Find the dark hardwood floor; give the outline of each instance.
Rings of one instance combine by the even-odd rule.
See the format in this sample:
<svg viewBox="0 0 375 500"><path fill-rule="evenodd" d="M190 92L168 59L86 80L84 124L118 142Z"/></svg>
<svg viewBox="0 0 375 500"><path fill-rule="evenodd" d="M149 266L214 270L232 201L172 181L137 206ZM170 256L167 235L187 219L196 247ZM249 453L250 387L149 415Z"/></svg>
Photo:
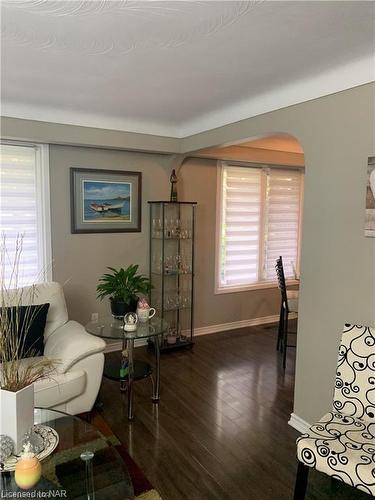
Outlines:
<svg viewBox="0 0 375 500"><path fill-rule="evenodd" d="M254 327L196 338L194 350L162 354L161 385L161 400L159 406L151 403L151 384L149 380L138 381L135 385L135 420L130 424L126 417L126 395L120 394L118 383L104 379L101 391L103 405L102 414L116 435L127 447L132 457L165 500L209 500L213 499L250 500L288 500L292 498L297 463L295 441L298 433L287 424L293 405L294 367L295 349L289 349L286 373L281 368L281 358L275 348L277 326ZM311 470L307 500L325 500L368 499L369 496L344 485L333 482L323 475ZM147 359L154 356L144 348L138 348L136 358Z"/></svg>

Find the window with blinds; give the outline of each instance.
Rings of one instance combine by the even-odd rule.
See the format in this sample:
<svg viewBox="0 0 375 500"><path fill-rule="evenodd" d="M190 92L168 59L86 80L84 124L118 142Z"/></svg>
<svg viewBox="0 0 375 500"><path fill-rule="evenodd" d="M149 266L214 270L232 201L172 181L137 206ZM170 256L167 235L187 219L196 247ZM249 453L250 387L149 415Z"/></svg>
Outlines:
<svg viewBox="0 0 375 500"><path fill-rule="evenodd" d="M294 278L299 270L299 248L303 186L303 172L298 169L288 169L274 166L241 166L222 164L219 187L219 199L220 207L218 225L218 240L219 252L216 290L235 289L242 289L258 283L268 283L276 280L275 261L282 254L286 278Z"/></svg>
<svg viewBox="0 0 375 500"><path fill-rule="evenodd" d="M2 272L3 278L6 282L10 280L14 261L16 241L22 239L22 249L17 282L18 287L46 280L49 276L50 256L49 197L48 158L47 146L34 145L0 144L0 231L5 240L7 255L4 260Z"/></svg>

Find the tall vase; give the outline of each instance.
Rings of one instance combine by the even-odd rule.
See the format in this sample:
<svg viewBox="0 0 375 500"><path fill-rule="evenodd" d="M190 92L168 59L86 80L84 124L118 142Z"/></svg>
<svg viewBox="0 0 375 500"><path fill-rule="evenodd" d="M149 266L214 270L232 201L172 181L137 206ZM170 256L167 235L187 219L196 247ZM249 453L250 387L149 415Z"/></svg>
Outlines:
<svg viewBox="0 0 375 500"><path fill-rule="evenodd" d="M15 453L19 454L22 449L22 441L26 432L28 432L33 425L34 417L34 388L32 384L16 392L13 392L1 389L0 390L0 434L9 436L14 441Z"/></svg>

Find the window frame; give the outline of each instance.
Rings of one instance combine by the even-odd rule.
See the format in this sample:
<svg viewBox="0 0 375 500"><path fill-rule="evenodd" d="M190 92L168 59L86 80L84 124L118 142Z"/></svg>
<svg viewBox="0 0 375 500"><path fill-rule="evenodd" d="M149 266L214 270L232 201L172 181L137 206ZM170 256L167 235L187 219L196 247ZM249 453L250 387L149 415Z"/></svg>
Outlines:
<svg viewBox="0 0 375 500"><path fill-rule="evenodd" d="M37 229L38 228L37 236L39 253L38 258L38 282L52 282L52 249L51 226L50 184L49 153L49 144L44 144L25 141L17 141L0 139L0 144L4 145L30 147L35 150L35 171L36 201Z"/></svg>
<svg viewBox="0 0 375 500"><path fill-rule="evenodd" d="M297 253L296 271L298 276L300 275L300 264L301 252L302 230L304 191L304 167L278 164L270 164L250 162L228 161L217 161L217 180L216 203L215 260L214 295L241 292L262 289L278 288L278 281L262 280L246 285L234 285L224 286L220 284L221 241L223 213L223 176L224 168L234 166L264 169L277 169L299 171L303 174L301 177L302 189L300 189L299 212L298 244ZM265 184L262 175L261 184L261 190L262 204L260 208L261 213L260 218L261 233L260 244L260 254L259 269L263 269L264 263L264 243L265 219L264 214ZM289 278L286 281L290 286L299 284L299 280Z"/></svg>

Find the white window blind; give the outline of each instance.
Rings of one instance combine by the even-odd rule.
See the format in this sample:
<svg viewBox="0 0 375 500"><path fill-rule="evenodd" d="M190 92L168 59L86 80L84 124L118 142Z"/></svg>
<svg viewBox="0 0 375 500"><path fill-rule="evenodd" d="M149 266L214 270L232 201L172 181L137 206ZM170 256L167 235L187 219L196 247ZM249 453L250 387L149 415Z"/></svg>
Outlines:
<svg viewBox="0 0 375 500"><path fill-rule="evenodd" d="M33 145L0 144L0 230L5 239L8 256L5 262L4 279L9 281L11 274L14 260L16 240L22 235L22 251L19 267L18 286L24 286L34 282L43 281L49 278L50 254L49 228L48 159L46 147Z"/></svg>
<svg viewBox="0 0 375 500"><path fill-rule="evenodd" d="M301 202L303 174L300 170L264 167L238 166L224 164L221 171L219 199L220 200L218 277L217 288L239 288L261 282L276 281L275 261L281 254L283 257L286 277L294 277L294 271L298 270Z"/></svg>
<svg viewBox="0 0 375 500"><path fill-rule="evenodd" d="M302 173L299 171L276 169L270 169L266 172L267 178L267 185L265 215L266 216L264 240L264 262L263 277L267 280L276 278L275 271L275 261L281 255L283 258L283 264L285 276L290 278L293 277L298 266L298 256L301 203L301 191Z"/></svg>
<svg viewBox="0 0 375 500"><path fill-rule="evenodd" d="M259 259L261 196L261 170L257 169L238 167L225 167L223 172L222 203L221 273L221 284L228 286L256 282L259 274Z"/></svg>

